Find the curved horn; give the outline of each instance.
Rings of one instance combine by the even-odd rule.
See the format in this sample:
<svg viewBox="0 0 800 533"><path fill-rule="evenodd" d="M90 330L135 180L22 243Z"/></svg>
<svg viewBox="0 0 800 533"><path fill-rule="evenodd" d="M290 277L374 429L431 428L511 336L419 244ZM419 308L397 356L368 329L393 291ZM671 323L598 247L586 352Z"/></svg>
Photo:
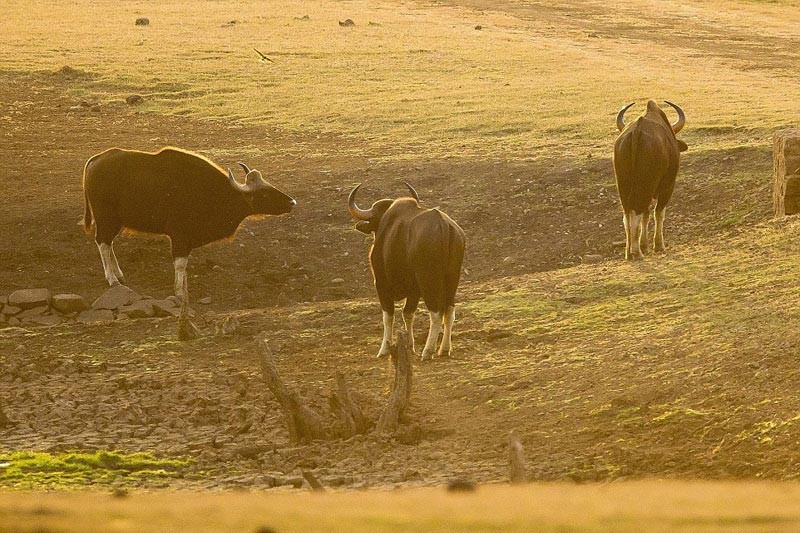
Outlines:
<svg viewBox="0 0 800 533"><path fill-rule="evenodd" d="M418 194L414 188L407 182L403 182L409 190L413 198L419 203L420 201Z"/></svg>
<svg viewBox="0 0 800 533"><path fill-rule="evenodd" d="M665 103L673 108L677 112L678 116L677 121L671 124L673 132L676 134L682 130L685 125L686 120L684 111L677 105L666 100Z"/></svg>
<svg viewBox="0 0 800 533"><path fill-rule="evenodd" d="M635 104L635 102L631 102L631 103L623 107L618 113L616 119L616 123L619 131L622 131L626 125L623 118L625 113L629 108Z"/></svg>
<svg viewBox="0 0 800 533"><path fill-rule="evenodd" d="M227 167L229 181L232 187L238 191L245 193L250 192L250 189L245 185L240 184L236 179L230 167Z"/></svg>
<svg viewBox="0 0 800 533"><path fill-rule="evenodd" d="M350 215L355 219L363 221L371 219L373 215L373 211L371 208L367 210L360 209L356 204L355 199L356 193L361 186L359 183L350 193L348 199L348 207Z"/></svg>
<svg viewBox="0 0 800 533"><path fill-rule="evenodd" d="M237 163L242 167L246 174L251 172L251 169L244 163L240 161L240 162Z"/></svg>

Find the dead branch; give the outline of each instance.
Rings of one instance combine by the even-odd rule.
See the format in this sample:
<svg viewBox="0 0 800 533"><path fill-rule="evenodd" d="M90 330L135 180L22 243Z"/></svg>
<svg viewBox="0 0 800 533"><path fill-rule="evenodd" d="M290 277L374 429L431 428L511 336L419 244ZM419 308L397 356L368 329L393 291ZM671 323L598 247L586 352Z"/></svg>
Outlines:
<svg viewBox="0 0 800 533"><path fill-rule="evenodd" d="M178 338L182 341L195 340L199 335L199 331L197 327L190 319L189 315L188 296L184 296L182 300L181 312L179 318Z"/></svg>
<svg viewBox="0 0 800 533"><path fill-rule="evenodd" d="M262 350L261 364L262 376L267 386L273 394L280 405L286 418L290 437L293 442L306 442L319 439L327 439L331 437L331 431L327 428L319 414L305 405L298 393L285 385L278 374L272 353L265 340L259 340Z"/></svg>
<svg viewBox="0 0 800 533"><path fill-rule="evenodd" d="M312 490L321 492L325 491L324 487L321 483L311 471L305 470L302 473L304 478L309 484Z"/></svg>
<svg viewBox="0 0 800 533"><path fill-rule="evenodd" d="M412 384L412 370L410 345L407 332L399 331L397 337L397 343L392 347L391 356L395 371L394 382L387 406L376 423L376 431L384 433L390 433L396 430L399 424L400 418L404 413L410 399Z"/></svg>
<svg viewBox="0 0 800 533"><path fill-rule="evenodd" d="M367 433L373 425L373 422L365 416L362 410L353 400L343 374L337 370L336 375L337 388L331 396L329 400L331 409L340 420L343 426L343 434L344 438L348 438L354 435Z"/></svg>
<svg viewBox="0 0 800 533"><path fill-rule="evenodd" d="M510 471L510 482L515 484L518 483L525 483L527 480L527 470L523 447L520 438L516 432L512 430L509 436L509 449Z"/></svg>

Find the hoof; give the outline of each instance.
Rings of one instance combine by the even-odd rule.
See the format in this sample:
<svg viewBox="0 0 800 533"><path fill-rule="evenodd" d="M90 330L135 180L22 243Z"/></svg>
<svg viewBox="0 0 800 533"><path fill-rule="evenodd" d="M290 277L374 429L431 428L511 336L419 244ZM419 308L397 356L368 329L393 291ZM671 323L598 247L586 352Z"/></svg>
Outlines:
<svg viewBox="0 0 800 533"><path fill-rule="evenodd" d="M423 351L423 352L420 359L422 362L429 361L433 359L433 351L429 352Z"/></svg>
<svg viewBox="0 0 800 533"><path fill-rule="evenodd" d="M120 277L122 278L119 278L119 284L127 286L128 285L126 279L124 277Z"/></svg>
<svg viewBox="0 0 800 533"><path fill-rule="evenodd" d="M626 256L626 260L631 261L640 261L644 259L644 256L641 252L637 254L630 254Z"/></svg>
<svg viewBox="0 0 800 533"><path fill-rule="evenodd" d="M450 356L451 351L449 349L446 351L441 350L437 353L437 357L442 358L449 358Z"/></svg>
<svg viewBox="0 0 800 533"><path fill-rule="evenodd" d="M656 253L663 253L665 252L665 248L664 245L659 245L661 246L656 245L655 247L654 245L653 252Z"/></svg>
<svg viewBox="0 0 800 533"><path fill-rule="evenodd" d="M389 351L383 352L384 351L379 351L376 357L378 359L384 358L388 356L390 352Z"/></svg>

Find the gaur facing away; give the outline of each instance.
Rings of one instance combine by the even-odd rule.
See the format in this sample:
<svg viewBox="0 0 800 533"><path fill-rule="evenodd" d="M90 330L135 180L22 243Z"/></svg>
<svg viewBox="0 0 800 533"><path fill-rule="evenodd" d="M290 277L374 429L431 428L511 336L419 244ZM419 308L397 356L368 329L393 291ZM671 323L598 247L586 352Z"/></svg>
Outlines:
<svg viewBox="0 0 800 533"><path fill-rule="evenodd" d="M421 296L430 314L430 327L426 343L422 353L422 361L433 357L440 332L445 328L438 356L450 355L452 329L455 318L455 294L459 282L465 249L465 233L453 220L437 208L427 209L420 207L418 193L406 182L412 197L378 200L368 209L360 209L354 200L361 185L356 186L349 195L348 206L351 216L357 221L356 230L374 236L369 258L376 289L383 313L384 334L378 357L386 356L389 352L392 339L395 302L405 299L403 319L414 349L413 340L413 320Z"/></svg>
<svg viewBox="0 0 800 533"><path fill-rule="evenodd" d="M88 234L95 225L95 239L102 261L106 279L111 286L125 282L113 250L113 240L122 229L166 235L170 238L175 272L175 294L188 303L186 267L191 250L209 243L233 236L242 221L251 215L277 215L288 213L296 204L295 200L266 182L258 170L252 170L243 163L239 163L246 173L245 184L238 183L229 167L226 174L220 167L201 155L173 147L166 147L154 153L112 148L91 157L84 167L83 184L85 197L84 228Z"/></svg>
<svg viewBox="0 0 800 533"><path fill-rule="evenodd" d="M617 127L621 133L615 141L613 163L618 191L623 209L623 219L626 235L625 259L641 259L647 247L647 227L649 222L651 201L655 200L655 218L654 251L664 251L663 228L666 208L672 195L679 166L680 153L689 147L675 136L685 126L685 114L680 107L670 102L664 102L674 108L678 115L677 121L671 125L666 115L653 100L649 100L645 113L629 124L624 124L624 114L634 103L629 104L621 109L617 116Z"/></svg>

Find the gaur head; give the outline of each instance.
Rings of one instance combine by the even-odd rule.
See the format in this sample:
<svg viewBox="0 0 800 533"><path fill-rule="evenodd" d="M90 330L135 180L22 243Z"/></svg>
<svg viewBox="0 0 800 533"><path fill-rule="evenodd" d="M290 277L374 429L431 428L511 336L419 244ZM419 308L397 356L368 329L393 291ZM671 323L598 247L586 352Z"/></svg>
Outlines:
<svg viewBox="0 0 800 533"><path fill-rule="evenodd" d="M355 227L358 231L367 234L377 231L380 225L381 219L388 208L393 204L395 200L389 199L384 199L376 201L370 209L362 209L357 206L355 199L356 194L361 185L360 183L351 192L348 199L348 208L351 216L358 221ZM406 182L404 182L414 200L419 202L419 196L413 187Z"/></svg>
<svg viewBox="0 0 800 533"><path fill-rule="evenodd" d="M257 170L249 168L245 163L239 162L246 174L245 184L238 183L230 168L227 169L229 181L232 187L243 195L253 214L278 215L288 213L298 203L293 198L280 191L265 181L261 173Z"/></svg>
<svg viewBox="0 0 800 533"><path fill-rule="evenodd" d="M677 105L668 101L663 102L675 109L678 115L676 122L670 123L664 111L651 99L647 105L647 110L645 115L652 119L660 119L671 128L674 135L676 135L682 130L685 125L686 120L684 111ZM624 114L636 102L632 102L621 109L618 113L616 120L618 129L621 133L625 129L626 125L624 121ZM688 150L688 145L684 142L676 138L680 152Z"/></svg>

